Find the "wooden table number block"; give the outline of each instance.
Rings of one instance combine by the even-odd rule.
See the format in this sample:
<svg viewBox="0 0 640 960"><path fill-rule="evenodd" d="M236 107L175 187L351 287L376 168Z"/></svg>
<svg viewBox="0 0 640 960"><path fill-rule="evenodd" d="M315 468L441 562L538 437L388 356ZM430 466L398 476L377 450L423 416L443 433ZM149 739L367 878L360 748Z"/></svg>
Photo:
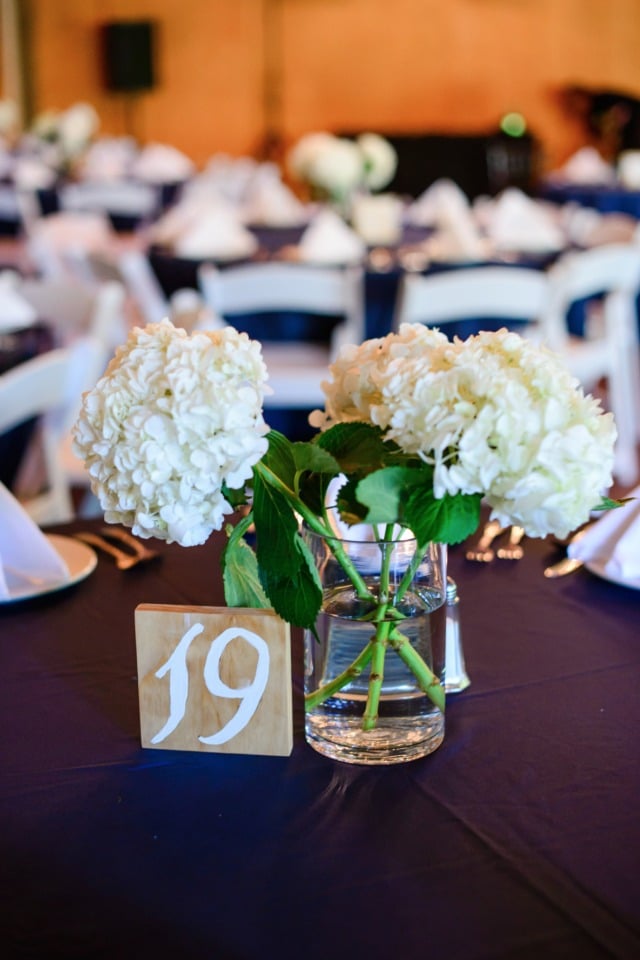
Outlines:
<svg viewBox="0 0 640 960"><path fill-rule="evenodd" d="M288 756L293 747L290 629L273 611L241 608L140 604L135 611L135 620L141 736L142 747L219 753Z"/></svg>

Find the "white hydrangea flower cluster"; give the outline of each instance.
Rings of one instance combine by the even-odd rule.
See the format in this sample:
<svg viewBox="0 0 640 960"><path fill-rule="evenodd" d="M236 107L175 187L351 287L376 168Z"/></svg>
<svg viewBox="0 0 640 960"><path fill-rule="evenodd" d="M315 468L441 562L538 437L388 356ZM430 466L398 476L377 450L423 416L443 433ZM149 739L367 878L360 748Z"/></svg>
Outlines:
<svg viewBox="0 0 640 960"><path fill-rule="evenodd" d="M125 524L142 538L154 537L187 546L204 543L213 530L219 529L232 509L222 493L222 484L237 490L251 477L253 465L261 459L268 447L262 409L267 375L259 343L230 327L191 335L166 321L133 330L93 390L84 396L81 412L73 431L75 452L84 460L90 476L92 490L99 499L107 522Z"/></svg>
<svg viewBox="0 0 640 960"><path fill-rule="evenodd" d="M377 425L404 450L434 465L434 496L481 493L503 524L521 524L529 536L566 535L586 520L610 484L616 431L612 415L603 413L599 401L584 393L556 355L506 330L449 342L445 335L417 324L404 324L396 334L344 349L330 369L333 381L324 384L326 411L312 414L314 425L324 430L334 422L364 420Z"/></svg>
<svg viewBox="0 0 640 960"><path fill-rule="evenodd" d="M372 191L378 191L390 183L395 173L397 166L397 153L389 141L377 134L371 133L364 133L358 137L356 142L362 156L364 164L363 182L366 187Z"/></svg>
<svg viewBox="0 0 640 960"><path fill-rule="evenodd" d="M344 198L361 186L372 190L380 190L392 180L397 164L397 154L389 142L375 133L363 133L355 141L323 132L308 134L300 138L289 154L288 162L290 170L295 177L335 197Z"/></svg>

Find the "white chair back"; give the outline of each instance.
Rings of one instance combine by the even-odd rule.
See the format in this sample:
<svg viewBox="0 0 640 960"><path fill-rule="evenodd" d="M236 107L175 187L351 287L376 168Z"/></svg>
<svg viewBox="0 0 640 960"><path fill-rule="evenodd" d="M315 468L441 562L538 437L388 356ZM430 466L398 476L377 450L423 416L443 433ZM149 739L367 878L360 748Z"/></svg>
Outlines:
<svg viewBox="0 0 640 960"><path fill-rule="evenodd" d="M38 218L27 230L26 241L28 255L38 273L47 278L60 279L69 277L69 270L65 260L65 254L69 251L80 250L105 252L113 248L117 241L117 237L106 214L95 212L73 212L65 211Z"/></svg>
<svg viewBox="0 0 640 960"><path fill-rule="evenodd" d="M116 346L124 342L128 334L128 324L125 308L125 290L121 283L114 281L103 282L91 287L73 280L63 278L49 279L26 278L17 286L21 296L33 306L41 319L51 325L56 345L65 347L78 337L90 335L97 339L102 345L105 365Z"/></svg>
<svg viewBox="0 0 640 960"><path fill-rule="evenodd" d="M436 327L473 318L537 322L545 310L549 293L547 280L543 272L531 268L503 266L461 268L433 274L406 274L402 277L394 320L395 330L404 322L421 323Z"/></svg>
<svg viewBox="0 0 640 960"><path fill-rule="evenodd" d="M220 269L206 263L198 272L199 286L205 301L217 320L232 322L234 315L288 311L339 318L326 345L302 341L268 342L263 344L263 354L269 373L269 384L274 393L265 400L265 407L310 409L325 402L321 382L328 377L328 368L342 344L362 342L364 338L363 273L360 267L322 267L267 262Z"/></svg>
<svg viewBox="0 0 640 960"><path fill-rule="evenodd" d="M70 479L62 462L62 446L79 411L82 392L91 386L102 354L101 345L90 338L83 338L70 347L56 349L26 361L0 376L0 435L33 418L38 417L38 435L43 471L42 488L25 499L24 506L35 521L41 525L68 521L74 517Z"/></svg>
<svg viewBox="0 0 640 960"><path fill-rule="evenodd" d="M640 288L640 248L634 244L611 244L587 250L565 254L549 269L550 293L548 309L542 319L543 339L546 344L564 357L569 368L586 390L593 391L603 379L607 384L607 405L614 415L618 431L614 472L621 484L633 484L639 475L638 444L640 437L640 348L638 338L638 317L636 303ZM602 296L597 328L592 324L586 328L586 337L571 336L568 325L569 308L576 302Z"/></svg>

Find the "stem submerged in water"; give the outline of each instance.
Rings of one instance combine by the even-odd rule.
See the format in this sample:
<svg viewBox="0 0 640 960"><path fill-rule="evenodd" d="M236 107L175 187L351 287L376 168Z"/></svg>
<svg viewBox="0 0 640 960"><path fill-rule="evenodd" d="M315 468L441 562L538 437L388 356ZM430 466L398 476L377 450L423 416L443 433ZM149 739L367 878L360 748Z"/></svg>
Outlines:
<svg viewBox="0 0 640 960"><path fill-rule="evenodd" d="M375 598L358 572L356 584L350 572L355 569L344 547L334 534L330 535L327 542L336 559L349 576L360 599L375 600L376 608L363 618L375 625L375 633L361 652L341 674L306 696L305 703L306 710L310 711L341 690L362 673L363 669L370 663L370 669L366 704L362 720L362 730L374 730L377 724L380 699L382 690L387 649L391 647L417 679L419 687L442 712L445 707L445 692L437 677L422 657L399 628L404 617L397 606L408 590L428 546L418 549L394 593L391 586L391 555L393 548L393 528L390 524L386 529L381 547L382 557L379 579L379 596Z"/></svg>

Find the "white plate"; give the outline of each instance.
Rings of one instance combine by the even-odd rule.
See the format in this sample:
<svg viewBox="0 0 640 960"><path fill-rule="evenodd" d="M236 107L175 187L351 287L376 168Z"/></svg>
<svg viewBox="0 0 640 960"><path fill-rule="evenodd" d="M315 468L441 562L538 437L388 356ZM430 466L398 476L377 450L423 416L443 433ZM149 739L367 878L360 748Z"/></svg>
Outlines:
<svg viewBox="0 0 640 960"><path fill-rule="evenodd" d="M608 581L628 588L640 590L640 579L628 579L615 576L605 570L605 565L595 560L589 560L584 563L585 568L597 576Z"/></svg>
<svg viewBox="0 0 640 960"><path fill-rule="evenodd" d="M97 555L93 549L84 543L69 537L52 534L47 534L47 539L65 562L69 571L69 579L42 587L26 584L23 588L13 591L10 597L0 599L2 605L34 598L66 589L78 583L90 575L97 565Z"/></svg>

